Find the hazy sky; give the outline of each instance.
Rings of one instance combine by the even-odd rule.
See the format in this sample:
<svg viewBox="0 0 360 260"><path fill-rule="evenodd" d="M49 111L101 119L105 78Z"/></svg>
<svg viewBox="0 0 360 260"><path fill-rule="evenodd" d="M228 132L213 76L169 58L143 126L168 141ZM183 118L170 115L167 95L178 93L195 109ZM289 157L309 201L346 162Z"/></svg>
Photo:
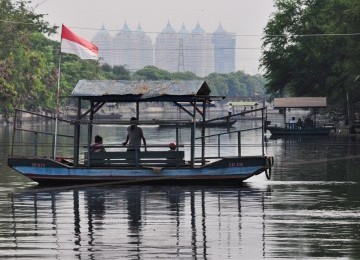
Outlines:
<svg viewBox="0 0 360 260"><path fill-rule="evenodd" d="M261 35L269 17L274 10L273 5L273 0L183 0L179 1L169 0L75 0L33 0L32 4L37 13L47 14L46 19L51 23L59 26L63 23L84 38L90 40L103 24L113 37L117 30L121 29L126 21L131 30L135 30L140 22L144 32L154 39L157 33L164 29L168 21L177 32L180 28L183 21L188 31L192 30L198 21L205 32L214 33L220 22L226 31L236 34L237 47L236 66L238 70L242 70L253 75L258 72L261 42Z"/></svg>

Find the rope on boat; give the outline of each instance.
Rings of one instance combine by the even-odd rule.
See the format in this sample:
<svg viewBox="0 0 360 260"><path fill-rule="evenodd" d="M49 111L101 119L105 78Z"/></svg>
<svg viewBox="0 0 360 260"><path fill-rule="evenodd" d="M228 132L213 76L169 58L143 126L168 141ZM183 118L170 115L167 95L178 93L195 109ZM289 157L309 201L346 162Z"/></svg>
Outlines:
<svg viewBox="0 0 360 260"><path fill-rule="evenodd" d="M268 181L269 180L271 179L271 173L272 175L271 170L271 166L270 168L265 170L265 174Z"/></svg>
<svg viewBox="0 0 360 260"><path fill-rule="evenodd" d="M266 166L265 174L267 179L270 180L271 178L272 171L272 167L274 164L274 159L273 157L269 157L269 155L266 159L266 163L265 168Z"/></svg>

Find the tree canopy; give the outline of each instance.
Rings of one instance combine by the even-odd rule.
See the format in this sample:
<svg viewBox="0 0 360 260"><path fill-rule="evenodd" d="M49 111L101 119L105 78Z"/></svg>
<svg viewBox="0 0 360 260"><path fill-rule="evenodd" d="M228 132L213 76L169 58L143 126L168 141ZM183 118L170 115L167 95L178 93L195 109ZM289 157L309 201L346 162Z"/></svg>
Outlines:
<svg viewBox="0 0 360 260"><path fill-rule="evenodd" d="M32 108L39 105L42 99L42 105L46 107L48 104L47 100L51 99L51 93L46 89L52 87L53 80L56 73L53 61L53 50L50 42L44 35L49 35L55 32L55 28L48 25L48 23L43 21L43 15L37 15L27 8L25 1L0 0L0 16L2 20L0 23L0 80L0 110L7 118L12 111L15 105L21 105L26 108Z"/></svg>
<svg viewBox="0 0 360 260"><path fill-rule="evenodd" d="M276 11L269 20L264 30L265 34L263 41L261 65L265 72L267 92L274 96L327 96L330 105L334 108L345 108L346 94L350 93L353 98L359 100L360 96L359 86L355 79L360 75L360 46L359 42L360 38L360 1L356 0L275 0Z"/></svg>

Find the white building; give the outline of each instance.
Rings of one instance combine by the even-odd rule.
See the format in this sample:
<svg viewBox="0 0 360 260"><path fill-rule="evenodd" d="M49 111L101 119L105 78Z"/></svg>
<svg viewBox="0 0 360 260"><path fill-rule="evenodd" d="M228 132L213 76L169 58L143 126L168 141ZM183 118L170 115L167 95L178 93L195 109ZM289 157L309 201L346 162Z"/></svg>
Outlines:
<svg viewBox="0 0 360 260"><path fill-rule="evenodd" d="M94 37L92 41L99 47L99 56L107 63L112 66L121 65L132 71L141 69L148 65L152 65L170 72L184 72L188 71L192 72L198 76L204 77L213 72L226 73L235 71L235 37L231 34L226 32L220 24L214 34L206 33L198 22L195 28L190 32L187 31L184 24L178 32L173 29L169 21L163 31L156 36L154 46L150 37L144 32L139 24L135 31L130 30L125 21L123 28L112 38L104 26Z"/></svg>
<svg viewBox="0 0 360 260"><path fill-rule="evenodd" d="M113 53L112 44L112 38L107 30L106 30L104 25L103 25L100 31L93 37L92 42L98 47L100 60L101 59L104 63L110 64L108 65L113 65L112 58L112 51Z"/></svg>

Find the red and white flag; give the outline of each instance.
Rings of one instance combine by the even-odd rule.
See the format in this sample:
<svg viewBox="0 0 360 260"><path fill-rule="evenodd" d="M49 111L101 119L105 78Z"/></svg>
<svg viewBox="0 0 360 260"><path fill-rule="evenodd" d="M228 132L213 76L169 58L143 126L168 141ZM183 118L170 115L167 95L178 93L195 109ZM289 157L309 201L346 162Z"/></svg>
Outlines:
<svg viewBox="0 0 360 260"><path fill-rule="evenodd" d="M98 47L92 43L87 41L84 39L80 37L75 34L70 30L66 26L62 25L61 42L61 52L63 53L67 53L77 55L79 58L84 59L98 59Z"/></svg>

